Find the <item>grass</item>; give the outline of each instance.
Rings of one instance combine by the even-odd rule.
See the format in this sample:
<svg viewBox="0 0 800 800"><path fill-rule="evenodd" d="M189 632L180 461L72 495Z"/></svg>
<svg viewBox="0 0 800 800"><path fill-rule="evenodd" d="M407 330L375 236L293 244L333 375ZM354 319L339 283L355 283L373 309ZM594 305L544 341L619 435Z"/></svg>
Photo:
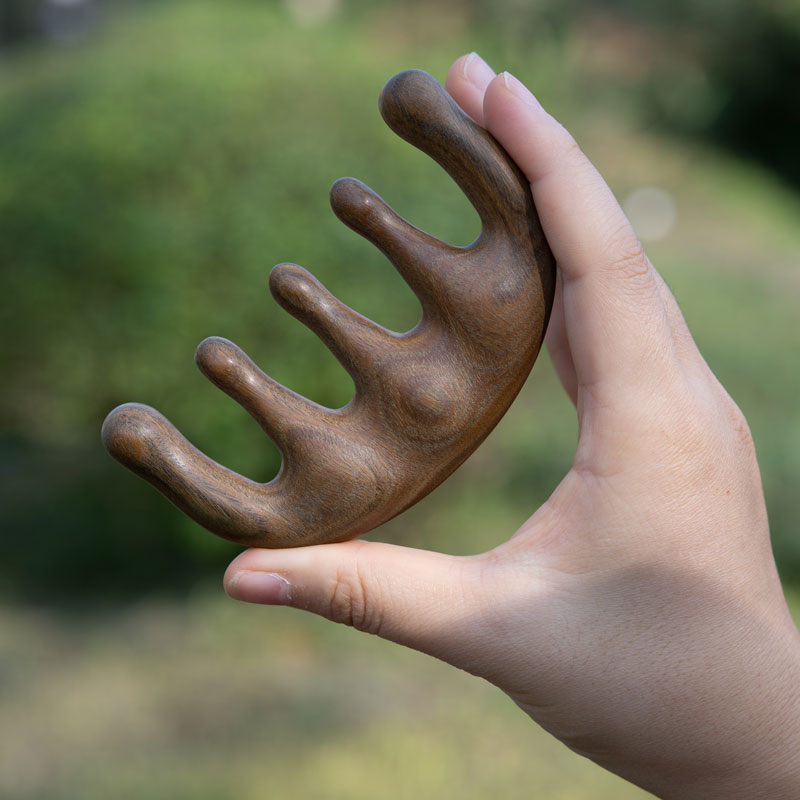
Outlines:
<svg viewBox="0 0 800 800"><path fill-rule="evenodd" d="M30 610L4 611L0 618L3 639L16 645L13 659L3 656L4 688L0 702L0 794L9 800L95 798L260 798L266 794L302 798L441 798L529 797L532 789L541 796L566 800L643 797L647 796L572 754L533 725L509 700L491 686L417 653L291 611L239 606L217 592L201 591L181 603L148 602L119 614L58 621Z"/></svg>
<svg viewBox="0 0 800 800"><path fill-rule="evenodd" d="M184 797L196 800L274 796L328 800L360 800L432 797L473 799L542 797L551 800L624 800L651 796L574 755L538 728L499 691L485 683L420 654L295 611L238 605L209 586L178 602L147 601L120 612L65 618L27 608L0 611L0 635L7 646L0 660L3 679L0 709L0 794L8 800L153 799ZM800 622L800 597L790 596L794 618Z"/></svg>

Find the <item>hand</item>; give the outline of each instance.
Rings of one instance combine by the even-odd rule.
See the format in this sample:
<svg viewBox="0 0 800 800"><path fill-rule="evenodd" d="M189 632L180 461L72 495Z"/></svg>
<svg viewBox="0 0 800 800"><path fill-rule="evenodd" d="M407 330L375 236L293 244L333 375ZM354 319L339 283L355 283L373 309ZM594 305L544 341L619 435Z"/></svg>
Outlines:
<svg viewBox="0 0 800 800"><path fill-rule="evenodd" d="M480 556L456 557L360 540L291 550L250 549L234 560L225 576L227 592L241 601L297 606L417 649L483 677L507 692L532 718L574 750L662 797L800 797L800 638L787 609L773 559L758 467L746 420L700 356L671 293L648 260L609 188L569 135L516 79L506 73L498 76L475 54L457 60L448 74L447 89L462 108L499 140L528 177L544 229L558 262L560 283L546 342L563 384L578 409L579 439L573 466L547 502L505 543Z"/></svg>

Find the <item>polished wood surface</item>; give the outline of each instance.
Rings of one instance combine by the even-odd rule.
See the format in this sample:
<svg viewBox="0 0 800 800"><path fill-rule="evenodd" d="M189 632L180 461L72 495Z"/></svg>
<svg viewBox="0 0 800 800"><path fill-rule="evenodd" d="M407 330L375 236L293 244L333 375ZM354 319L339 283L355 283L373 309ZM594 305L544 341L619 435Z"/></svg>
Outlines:
<svg viewBox="0 0 800 800"><path fill-rule="evenodd" d="M111 455L153 485L193 519L220 536L249 546L284 547L345 540L363 534L410 507L448 477L474 450L502 417L525 381L539 351L551 307L556 267L538 220L527 181L494 139L464 114L430 75L412 69L389 79L380 96L380 111L391 129L440 163L464 191L480 215L483 232L466 248L453 247L411 226L365 185L352 178L339 179L330 190L333 210L344 223L376 245L392 262L421 301L422 320L409 332L395 334L343 305L314 276L296 264L278 264L270 274L270 288L277 302L320 336L356 383L353 399L341 409L323 408L270 379L232 342L214 336L198 345L196 364L212 382L246 408L278 446L284 460L276 478L262 485L226 469L197 450L158 411L140 404L124 404L110 413L103 426L102 438Z"/></svg>

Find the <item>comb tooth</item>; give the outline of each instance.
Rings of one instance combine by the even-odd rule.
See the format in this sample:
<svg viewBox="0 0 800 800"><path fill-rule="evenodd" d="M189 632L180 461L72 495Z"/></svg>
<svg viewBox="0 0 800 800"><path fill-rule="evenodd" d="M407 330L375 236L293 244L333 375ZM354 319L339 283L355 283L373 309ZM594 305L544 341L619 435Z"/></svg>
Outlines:
<svg viewBox="0 0 800 800"><path fill-rule="evenodd" d="M343 178L336 181L331 188L330 197L332 208L340 220L380 249L392 263L417 296L427 312L437 307L436 296L442 266L462 252L461 248L454 247L418 229L403 218L369 187L354 178Z"/></svg>
<svg viewBox="0 0 800 800"><path fill-rule="evenodd" d="M162 414L145 405L130 403L117 407L107 416L102 429L103 442L111 455L154 486L195 521L225 538L245 544L285 546L287 538L291 541L296 535L278 510L282 504L278 478L270 484L259 484L221 466L194 447Z"/></svg>
<svg viewBox="0 0 800 800"><path fill-rule="evenodd" d="M294 392L269 377L239 348L229 340L219 337L209 337L199 344L194 357L199 368L212 382L243 406L273 440L285 457L287 452L287 443L293 428L325 425L331 412Z"/></svg>
<svg viewBox="0 0 800 800"><path fill-rule="evenodd" d="M379 108L386 123L394 132L438 162L456 182L469 199L481 218L485 230L507 235L509 227L517 235L524 235L533 206L530 191L520 191L520 186L528 187L528 183L517 166L509 159L498 143L487 131L465 115L445 90L431 75L419 70L408 70L394 76L387 81L380 95Z"/></svg>
<svg viewBox="0 0 800 800"><path fill-rule="evenodd" d="M296 264L284 263L275 266L271 272L269 282L271 292L283 308L306 325L323 341L352 377L358 389L365 388L370 381L371 364L384 353L396 348L396 336L367 318L352 310L333 295L309 272Z"/></svg>

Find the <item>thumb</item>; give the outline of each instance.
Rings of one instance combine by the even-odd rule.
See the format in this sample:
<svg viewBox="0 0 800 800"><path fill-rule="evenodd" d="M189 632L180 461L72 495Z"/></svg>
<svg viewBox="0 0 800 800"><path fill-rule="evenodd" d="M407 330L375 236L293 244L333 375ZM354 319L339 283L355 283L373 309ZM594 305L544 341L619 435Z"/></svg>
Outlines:
<svg viewBox="0 0 800 800"><path fill-rule="evenodd" d="M277 550L253 548L242 553L228 567L224 579L226 592L234 599L254 603L292 606L414 648L451 662L458 659L458 654L480 639L473 610L481 607L480 556L459 557L364 540L354 540L349 542Z"/></svg>

